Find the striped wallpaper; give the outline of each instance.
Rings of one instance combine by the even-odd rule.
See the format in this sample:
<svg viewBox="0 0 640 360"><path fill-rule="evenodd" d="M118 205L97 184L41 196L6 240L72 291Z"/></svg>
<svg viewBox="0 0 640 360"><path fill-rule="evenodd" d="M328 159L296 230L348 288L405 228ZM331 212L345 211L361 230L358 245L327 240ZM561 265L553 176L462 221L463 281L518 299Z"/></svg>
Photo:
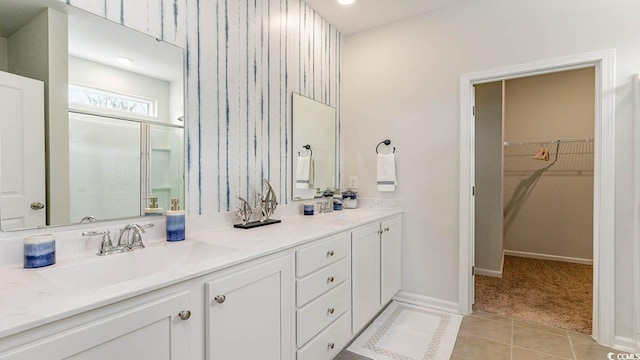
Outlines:
<svg viewBox="0 0 640 360"><path fill-rule="evenodd" d="M237 196L243 196L252 204L262 190L262 178L266 177L274 188L281 204L288 204L291 191L291 93L296 92L337 108L339 129L340 107L340 63L342 35L304 2L298 0L62 0L72 5L185 48L187 60L186 169L187 208L191 215L230 211L237 207Z"/></svg>

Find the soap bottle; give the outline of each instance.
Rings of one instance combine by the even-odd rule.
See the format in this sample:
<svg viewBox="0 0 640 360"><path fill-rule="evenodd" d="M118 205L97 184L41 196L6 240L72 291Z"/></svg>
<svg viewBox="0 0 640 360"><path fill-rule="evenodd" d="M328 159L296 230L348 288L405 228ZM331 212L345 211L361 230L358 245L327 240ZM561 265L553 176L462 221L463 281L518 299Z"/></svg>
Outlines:
<svg viewBox="0 0 640 360"><path fill-rule="evenodd" d="M163 215L163 209L159 207L158 206L158 198L156 197L148 197L150 198L145 198L150 201L149 207L145 208L144 213L145 216L159 216Z"/></svg>
<svg viewBox="0 0 640 360"><path fill-rule="evenodd" d="M179 199L171 199L171 210L166 212L166 225L167 241L173 242L185 240L185 210L180 210L179 203Z"/></svg>

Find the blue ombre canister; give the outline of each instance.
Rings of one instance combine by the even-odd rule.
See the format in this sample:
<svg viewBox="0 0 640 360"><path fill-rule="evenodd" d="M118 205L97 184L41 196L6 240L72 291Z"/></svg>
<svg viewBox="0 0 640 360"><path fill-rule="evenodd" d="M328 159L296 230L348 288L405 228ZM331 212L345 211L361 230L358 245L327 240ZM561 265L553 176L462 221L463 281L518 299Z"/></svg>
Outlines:
<svg viewBox="0 0 640 360"><path fill-rule="evenodd" d="M56 263L55 252L55 234L39 234L37 235L29 235L24 238L24 268L37 268L52 265Z"/></svg>
<svg viewBox="0 0 640 360"><path fill-rule="evenodd" d="M185 240L185 210L178 210L176 211L166 211L166 227L167 241L173 242Z"/></svg>
<svg viewBox="0 0 640 360"><path fill-rule="evenodd" d="M314 215L314 204L304 204L303 207L303 214L306 215Z"/></svg>

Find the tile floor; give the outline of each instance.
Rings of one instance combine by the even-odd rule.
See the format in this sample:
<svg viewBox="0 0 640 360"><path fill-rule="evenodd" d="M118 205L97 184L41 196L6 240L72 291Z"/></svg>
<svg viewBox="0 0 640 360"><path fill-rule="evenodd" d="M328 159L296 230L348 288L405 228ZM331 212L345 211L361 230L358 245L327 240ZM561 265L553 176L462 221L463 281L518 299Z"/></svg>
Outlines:
<svg viewBox="0 0 640 360"><path fill-rule="evenodd" d="M606 360L608 352L621 353L619 351L598 345L589 335L546 326L481 312L474 312L474 314L463 318L451 359L456 360L557 360L561 359L582 360ZM334 359L339 360L367 360L368 358L344 350Z"/></svg>

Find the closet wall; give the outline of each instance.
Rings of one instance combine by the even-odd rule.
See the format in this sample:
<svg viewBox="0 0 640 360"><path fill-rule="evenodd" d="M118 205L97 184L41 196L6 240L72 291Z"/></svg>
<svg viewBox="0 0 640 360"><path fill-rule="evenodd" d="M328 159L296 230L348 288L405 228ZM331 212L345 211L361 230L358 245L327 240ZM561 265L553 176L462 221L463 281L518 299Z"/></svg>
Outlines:
<svg viewBox="0 0 640 360"><path fill-rule="evenodd" d="M502 144L503 128L503 81L475 85L475 132L476 136L475 187L475 262L476 274L489 276L500 277L502 272L503 232L503 214L502 181L503 173L502 164L503 148Z"/></svg>
<svg viewBox="0 0 640 360"><path fill-rule="evenodd" d="M7 48L7 41L4 37L0 37L0 71L7 71L8 69Z"/></svg>
<svg viewBox="0 0 640 360"><path fill-rule="evenodd" d="M505 148L503 193L505 217L504 222L504 250L590 260L593 256L593 143L569 143L560 145L558 162L544 171L538 170L553 162L555 151L555 146L547 146L552 152L550 162L532 160L540 145ZM593 67L570 71L505 81L504 142L590 137L594 137L594 95L595 73ZM514 162L515 155L521 158Z"/></svg>

